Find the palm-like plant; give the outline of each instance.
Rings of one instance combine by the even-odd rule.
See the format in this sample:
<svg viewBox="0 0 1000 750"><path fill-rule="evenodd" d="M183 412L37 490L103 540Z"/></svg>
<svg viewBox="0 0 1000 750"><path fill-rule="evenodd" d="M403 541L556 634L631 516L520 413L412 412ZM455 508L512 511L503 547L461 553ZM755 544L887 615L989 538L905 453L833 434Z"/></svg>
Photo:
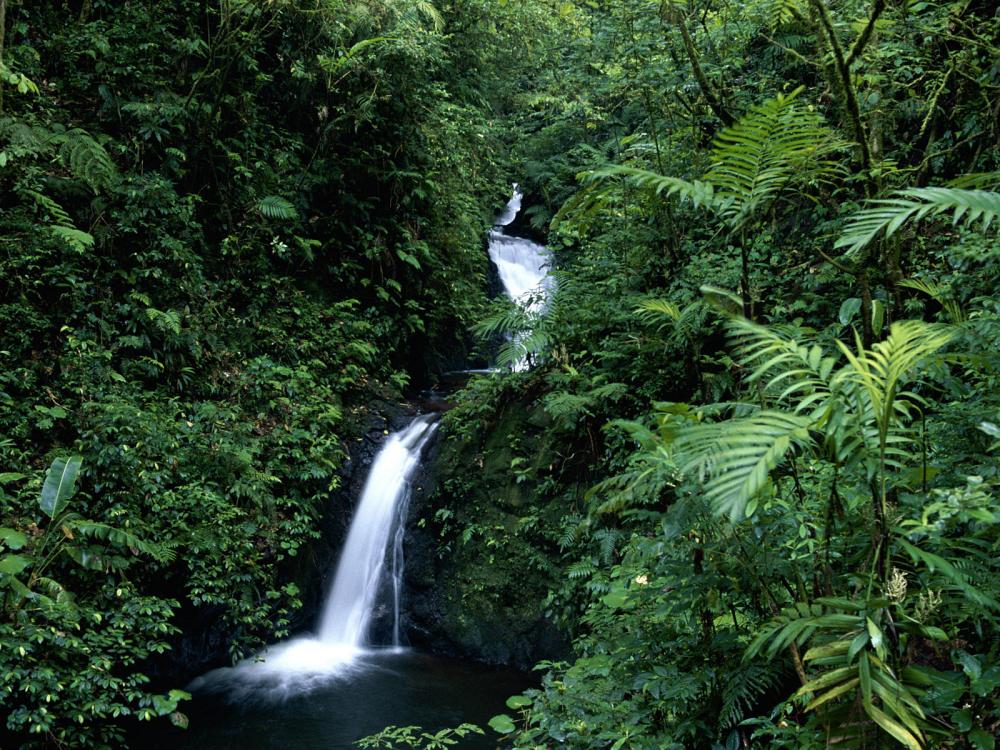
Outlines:
<svg viewBox="0 0 1000 750"><path fill-rule="evenodd" d="M872 487L876 518L884 519L891 470L901 468L908 457L902 448L910 439L910 423L922 400L908 386L931 356L948 343L952 334L947 327L915 321L895 322L886 340L866 350L858 340L854 350L838 341L835 352L809 340L809 332L768 328L738 316L728 322L737 346L737 359L752 372L747 381L756 386L765 406L742 404L744 414L724 421L699 423L677 431L671 445L682 469L704 479L706 492L718 511L738 520L754 512L755 502L770 483L771 473L794 454L807 452L847 469L858 468Z"/></svg>
<svg viewBox="0 0 1000 750"><path fill-rule="evenodd" d="M862 601L828 597L818 599L812 604L801 603L788 608L760 633L747 651L748 657L762 654L773 657L792 644L809 646L803 657L804 663L822 671L799 688L794 697L808 699L806 710L821 712L827 724L836 726L840 740L850 740L852 735L867 735L866 725L857 721L857 708L876 725L910 750L920 750L923 740L921 723L926 716L919 699L928 678L918 670L896 671L891 665L889 647L892 637L889 630L914 629L920 635L934 635L930 630L911 623L897 622L891 617L891 602L883 597ZM858 700L844 705L842 699L856 696Z"/></svg>
<svg viewBox="0 0 1000 750"><path fill-rule="evenodd" d="M848 255L856 254L880 236L890 237L906 223L951 212L953 225L977 226L984 234L1000 217L1000 193L983 190L939 187L926 187L897 191L892 198L870 201L866 207L852 216L834 245L839 248L845 248Z"/></svg>
<svg viewBox="0 0 1000 750"><path fill-rule="evenodd" d="M660 453L686 475L700 479L716 511L737 520L754 514L776 471L806 455L816 464L827 463L870 488L874 522L867 594L858 600L828 597L790 607L776 616L751 645L747 656L770 655L790 648L798 661L801 647L805 652L799 664L803 685L795 695L808 700L807 709L818 712L841 738L881 730L913 750L923 745L920 673L895 669L891 645L907 627L918 637L941 638L943 634L893 616L892 602L880 595L887 582L891 548L925 562L926 555L902 538L893 546L888 519L890 492L911 459L912 425L924 402L913 386L921 371L952 338L952 328L918 321L894 322L886 339L867 349L856 336L854 347L837 341L833 347L821 345L810 330L761 326L737 315L727 321L736 348L735 359L746 371L755 402L730 405L731 418L712 421L697 418L690 409L664 409L661 416ZM936 565L947 576L947 560Z"/></svg>

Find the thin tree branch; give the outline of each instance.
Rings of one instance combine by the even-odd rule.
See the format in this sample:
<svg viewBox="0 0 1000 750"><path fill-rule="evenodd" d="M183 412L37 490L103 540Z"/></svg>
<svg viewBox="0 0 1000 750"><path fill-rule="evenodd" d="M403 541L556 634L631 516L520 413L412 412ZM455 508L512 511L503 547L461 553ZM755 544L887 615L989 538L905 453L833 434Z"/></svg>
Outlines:
<svg viewBox="0 0 1000 750"><path fill-rule="evenodd" d="M662 8L663 16L669 21L673 22L680 32L684 46L690 61L694 75L709 106L715 115L722 121L725 126L730 126L735 123L735 119L723 105L719 97L706 76L700 62L700 58L691 38L683 16L668 4L664 4Z"/></svg>
<svg viewBox="0 0 1000 750"><path fill-rule="evenodd" d="M885 8L886 4L885 0L876 0L869 20L865 28L852 47L847 57L846 62L848 66L852 65L863 53L873 34L877 21L881 15Z"/></svg>

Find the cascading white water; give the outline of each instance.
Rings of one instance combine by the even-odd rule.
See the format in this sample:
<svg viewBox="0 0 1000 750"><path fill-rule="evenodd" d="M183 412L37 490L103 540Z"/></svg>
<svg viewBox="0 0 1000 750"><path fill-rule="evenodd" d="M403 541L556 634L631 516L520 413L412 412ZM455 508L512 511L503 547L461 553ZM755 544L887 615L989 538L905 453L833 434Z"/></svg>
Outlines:
<svg viewBox="0 0 1000 750"><path fill-rule="evenodd" d="M489 256L497 268L499 277L508 297L531 313L538 314L543 313L554 283L548 272L549 260L547 248L528 239L508 234L504 228L514 221L521 208L523 194L515 183L513 195L489 234L488 245ZM525 370L527 366L527 355L514 365L514 370Z"/></svg>
<svg viewBox="0 0 1000 750"><path fill-rule="evenodd" d="M399 647L399 611L403 569L402 543L412 475L418 466L421 453L437 426L429 416L416 417L405 429L388 437L373 461L342 551L333 584L323 609L316 637L301 637L268 647L264 652L233 667L214 670L194 681L191 689L227 690L236 695L259 694L261 688L283 695L291 691L307 690L333 675L349 673L358 656L365 654L368 632L380 590L385 582L386 562L391 540L393 611L393 646Z"/></svg>
<svg viewBox="0 0 1000 750"><path fill-rule="evenodd" d="M409 480L418 463L420 452L436 426L424 416L415 420L405 429L389 437L374 460L343 549L332 589L325 605L318 634L321 642L356 648L366 645L366 636L377 594L383 579L385 560L390 538L395 530L393 552L402 555L402 518L409 495ZM401 566L395 560L392 568L395 613L398 617Z"/></svg>

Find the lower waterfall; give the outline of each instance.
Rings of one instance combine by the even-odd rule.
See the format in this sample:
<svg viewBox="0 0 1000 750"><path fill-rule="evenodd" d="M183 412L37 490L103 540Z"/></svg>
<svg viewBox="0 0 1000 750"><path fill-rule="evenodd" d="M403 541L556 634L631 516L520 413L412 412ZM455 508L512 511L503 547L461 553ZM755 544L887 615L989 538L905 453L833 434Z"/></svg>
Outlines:
<svg viewBox="0 0 1000 750"><path fill-rule="evenodd" d="M387 438L373 461L341 553L333 583L324 605L316 635L298 637L266 648L263 652L230 668L216 669L196 679L190 687L195 690L225 691L240 696L247 694L302 692L321 684L331 677L355 672L358 660L371 646L368 637L369 626L388 572L391 577L393 616L393 643L379 645L399 647L399 612L402 577L402 538L410 492L410 480L419 464L421 452L438 426L427 416L418 416L406 427Z"/></svg>

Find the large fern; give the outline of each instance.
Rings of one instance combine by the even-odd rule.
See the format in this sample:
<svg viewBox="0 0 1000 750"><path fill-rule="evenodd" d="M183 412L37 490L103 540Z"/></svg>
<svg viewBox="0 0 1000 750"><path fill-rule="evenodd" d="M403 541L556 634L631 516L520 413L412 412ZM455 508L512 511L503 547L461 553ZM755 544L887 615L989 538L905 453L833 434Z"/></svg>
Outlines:
<svg viewBox="0 0 1000 750"><path fill-rule="evenodd" d="M858 253L879 236L890 237L906 223L950 213L954 225L964 225L975 228L978 222L978 229L985 233L1000 216L1000 192L938 187L926 187L897 191L892 198L869 201L866 207L852 216L835 243L836 248L845 248L848 255Z"/></svg>

